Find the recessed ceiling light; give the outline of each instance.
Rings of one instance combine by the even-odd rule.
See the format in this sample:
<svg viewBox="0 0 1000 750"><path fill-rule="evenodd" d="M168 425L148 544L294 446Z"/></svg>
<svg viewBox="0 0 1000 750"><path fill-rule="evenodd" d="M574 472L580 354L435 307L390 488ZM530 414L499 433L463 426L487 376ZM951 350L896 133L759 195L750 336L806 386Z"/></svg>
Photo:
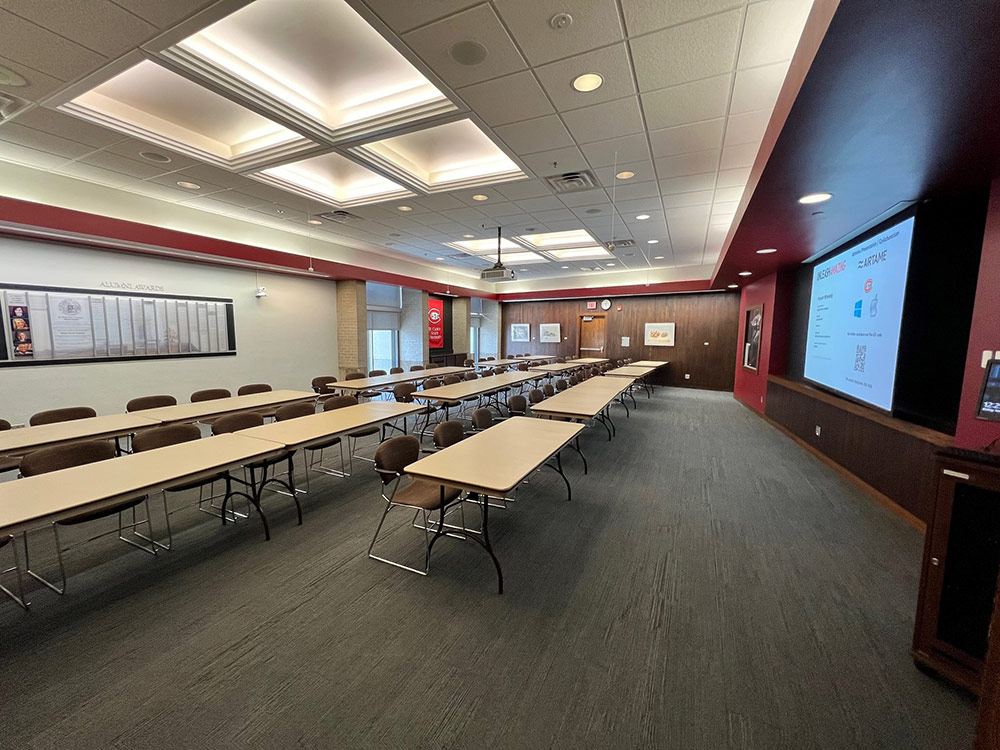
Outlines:
<svg viewBox="0 0 1000 750"><path fill-rule="evenodd" d="M603 83L603 77L595 73L587 73L578 76L572 81L572 85L575 90L586 93L598 89Z"/></svg>
<svg viewBox="0 0 1000 750"><path fill-rule="evenodd" d="M665 259L664 258L664 256L655 256L654 259L659 260Z"/></svg>
<svg viewBox="0 0 1000 750"><path fill-rule="evenodd" d="M443 261L444 259L444 257L436 257L436 260L439 261Z"/></svg>
<svg viewBox="0 0 1000 750"><path fill-rule="evenodd" d="M748 271L743 271L738 273L739 276L743 276L744 277L752 275L752 272Z"/></svg>
<svg viewBox="0 0 1000 750"><path fill-rule="evenodd" d="M489 54L487 48L476 41L466 40L455 43L449 50L449 56L456 62L462 65L469 66L474 66L483 62Z"/></svg>
<svg viewBox="0 0 1000 750"><path fill-rule="evenodd" d="M313 225L320 225L323 223L321 220L315 219L309 219L306 223Z"/></svg>
<svg viewBox="0 0 1000 750"><path fill-rule="evenodd" d="M472 196L473 200L480 201L484 201L488 200L488 196L486 195L481 194L477 194Z"/></svg>
<svg viewBox="0 0 1000 750"><path fill-rule="evenodd" d="M0 85L15 87L19 87L27 85L27 81L21 75L10 69L0 65Z"/></svg>
<svg viewBox="0 0 1000 750"><path fill-rule="evenodd" d="M615 263L607 263L606 265L609 267L611 267L615 266Z"/></svg>
<svg viewBox="0 0 1000 750"><path fill-rule="evenodd" d="M402 205L397 207L398 211L408 212L413 211L412 207L404 205Z"/></svg>
<svg viewBox="0 0 1000 750"><path fill-rule="evenodd" d="M202 187L198 184L193 182L187 181L177 181L177 185L180 187L191 190L197 190Z"/></svg>
<svg viewBox="0 0 1000 750"><path fill-rule="evenodd" d="M764 249L760 249L756 251L757 254L761 254L763 255L776 253L778 249L772 248L766 248Z"/></svg>
<svg viewBox="0 0 1000 750"><path fill-rule="evenodd" d="M739 285L734 283L728 285L728 288L732 289L739 288Z"/></svg>
<svg viewBox="0 0 1000 750"><path fill-rule="evenodd" d="M646 220L650 218L650 215L646 214L642 214L635 216L635 219L641 221Z"/></svg>
<svg viewBox="0 0 1000 750"><path fill-rule="evenodd" d="M158 152L144 151L139 153L140 157L153 162L160 163L168 163L172 161L171 157Z"/></svg>
<svg viewBox="0 0 1000 750"><path fill-rule="evenodd" d="M569 266L564 265L560 267L563 269L569 269Z"/></svg>
<svg viewBox="0 0 1000 750"><path fill-rule="evenodd" d="M798 201L801 204L813 204L825 202L833 197L831 193L823 192L816 193L808 194L799 198Z"/></svg>
<svg viewBox="0 0 1000 750"><path fill-rule="evenodd" d="M647 240L647 244L658 244L659 241L656 239L650 239L652 240Z"/></svg>
<svg viewBox="0 0 1000 750"><path fill-rule="evenodd" d="M280 214L284 214L285 213L284 209L278 208L276 209L276 213Z"/></svg>
<svg viewBox="0 0 1000 750"><path fill-rule="evenodd" d="M462 234L463 238L468 239L472 239L476 236L472 234Z"/></svg>
<svg viewBox="0 0 1000 750"><path fill-rule="evenodd" d="M635 173L631 171L622 171L615 175L617 179L624 180L632 179L635 175Z"/></svg>

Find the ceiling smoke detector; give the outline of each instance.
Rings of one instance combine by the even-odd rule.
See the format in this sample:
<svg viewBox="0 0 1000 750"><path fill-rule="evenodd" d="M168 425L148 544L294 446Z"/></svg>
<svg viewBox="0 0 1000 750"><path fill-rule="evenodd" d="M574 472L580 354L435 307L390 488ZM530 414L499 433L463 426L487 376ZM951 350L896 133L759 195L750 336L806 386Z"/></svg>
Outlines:
<svg viewBox="0 0 1000 750"><path fill-rule="evenodd" d="M555 30L561 30L567 28L573 24L573 18L569 13L561 12L552 16L549 21L550 27Z"/></svg>

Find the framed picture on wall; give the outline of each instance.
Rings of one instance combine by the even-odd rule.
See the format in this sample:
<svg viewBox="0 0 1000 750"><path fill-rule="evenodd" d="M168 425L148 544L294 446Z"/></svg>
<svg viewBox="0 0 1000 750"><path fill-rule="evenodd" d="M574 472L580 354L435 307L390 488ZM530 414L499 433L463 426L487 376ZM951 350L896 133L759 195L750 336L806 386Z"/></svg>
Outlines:
<svg viewBox="0 0 1000 750"><path fill-rule="evenodd" d="M539 325L539 341L542 343L559 343L562 341L560 323L544 323Z"/></svg>
<svg viewBox="0 0 1000 750"><path fill-rule="evenodd" d="M644 345L649 346L674 346L675 336L675 323L671 322L664 323L645 323Z"/></svg>
<svg viewBox="0 0 1000 750"><path fill-rule="evenodd" d="M510 337L512 342L526 343L530 341L530 324L524 323L511 323Z"/></svg>
<svg viewBox="0 0 1000 750"><path fill-rule="evenodd" d="M757 305L746 310L744 333L743 367L757 372L759 362L763 315L763 305Z"/></svg>

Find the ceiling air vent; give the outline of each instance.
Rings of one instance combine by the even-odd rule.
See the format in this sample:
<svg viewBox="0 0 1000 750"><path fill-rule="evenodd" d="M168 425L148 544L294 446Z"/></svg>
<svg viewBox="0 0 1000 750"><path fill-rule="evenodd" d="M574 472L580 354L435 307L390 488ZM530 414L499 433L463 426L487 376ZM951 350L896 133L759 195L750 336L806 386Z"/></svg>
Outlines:
<svg viewBox="0 0 1000 750"><path fill-rule="evenodd" d="M544 178L551 188L558 194L563 194L583 191L593 189L599 186L595 175L589 170L583 170L548 176Z"/></svg>
<svg viewBox="0 0 1000 750"><path fill-rule="evenodd" d="M635 247L636 243L633 239L618 239L607 243L608 250L614 250L631 247Z"/></svg>
<svg viewBox="0 0 1000 750"><path fill-rule="evenodd" d="M29 105L28 101L19 98L5 93L0 92L0 122L4 121L11 117L15 114Z"/></svg>
<svg viewBox="0 0 1000 750"><path fill-rule="evenodd" d="M344 224L357 222L364 220L360 216L341 210L337 210L318 214L320 218L334 222Z"/></svg>

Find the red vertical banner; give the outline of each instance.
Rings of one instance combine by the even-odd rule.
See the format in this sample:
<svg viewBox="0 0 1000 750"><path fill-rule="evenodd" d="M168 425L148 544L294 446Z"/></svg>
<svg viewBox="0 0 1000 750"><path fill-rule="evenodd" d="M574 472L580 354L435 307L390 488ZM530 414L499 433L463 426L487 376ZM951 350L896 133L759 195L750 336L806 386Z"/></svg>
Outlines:
<svg viewBox="0 0 1000 750"><path fill-rule="evenodd" d="M433 349L442 348L444 344L443 327L443 300L432 298L428 300L428 318L429 348Z"/></svg>

